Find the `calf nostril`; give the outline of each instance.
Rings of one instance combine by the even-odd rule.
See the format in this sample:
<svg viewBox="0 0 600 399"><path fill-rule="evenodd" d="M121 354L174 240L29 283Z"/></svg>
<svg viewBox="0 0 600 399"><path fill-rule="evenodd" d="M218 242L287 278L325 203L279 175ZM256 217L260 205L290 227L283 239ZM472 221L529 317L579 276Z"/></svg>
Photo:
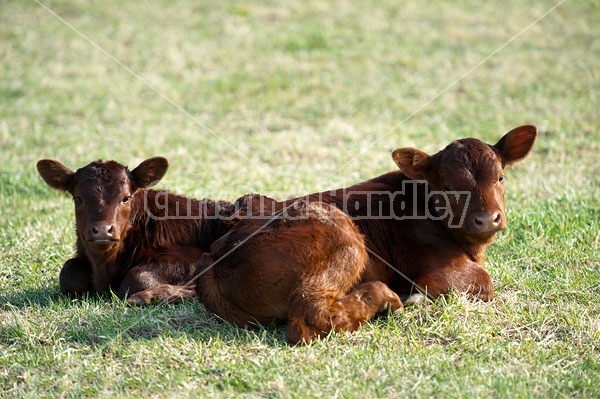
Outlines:
<svg viewBox="0 0 600 399"><path fill-rule="evenodd" d="M476 215L473 219L473 227L478 230L485 231L494 230L498 228L502 223L502 214L499 212L492 213L488 213Z"/></svg>
<svg viewBox="0 0 600 399"><path fill-rule="evenodd" d="M106 226L106 231L108 235L113 235L115 230L114 226L112 225L108 226Z"/></svg>
<svg viewBox="0 0 600 399"><path fill-rule="evenodd" d="M98 234L99 232L98 228L96 226L92 226L91 229L92 234Z"/></svg>
<svg viewBox="0 0 600 399"><path fill-rule="evenodd" d="M502 217L500 213L496 213L496 217L494 219L494 223L495 225L499 225L501 223L502 219Z"/></svg>

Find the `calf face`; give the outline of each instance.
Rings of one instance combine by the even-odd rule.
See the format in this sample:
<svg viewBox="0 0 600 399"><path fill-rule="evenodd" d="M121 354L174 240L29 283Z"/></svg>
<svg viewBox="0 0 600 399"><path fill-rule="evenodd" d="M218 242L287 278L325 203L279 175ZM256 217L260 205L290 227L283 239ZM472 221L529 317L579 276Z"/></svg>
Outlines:
<svg viewBox="0 0 600 399"><path fill-rule="evenodd" d="M115 249L125 236L130 225L130 217L133 196L138 190L143 189L159 181L164 175L168 167L167 159L160 157L155 157L144 161L137 167L130 172L125 166L113 161L96 161L74 172L58 161L46 159L40 160L37 164L38 171L47 184L56 189L68 192L72 195L75 207L76 223L78 239L88 252L97 253L105 253Z"/></svg>
<svg viewBox="0 0 600 399"><path fill-rule="evenodd" d="M404 174L413 180L426 180L430 190L436 192L432 197L435 204L441 204L440 208L448 208L448 212L441 219L445 220L452 233L473 244L479 244L487 242L499 231L506 227L504 192L504 168L526 157L534 143L537 133L535 126L521 126L507 133L493 146L473 138L462 139L453 142L441 151L431 156L416 148L401 148L393 151L393 159Z"/></svg>

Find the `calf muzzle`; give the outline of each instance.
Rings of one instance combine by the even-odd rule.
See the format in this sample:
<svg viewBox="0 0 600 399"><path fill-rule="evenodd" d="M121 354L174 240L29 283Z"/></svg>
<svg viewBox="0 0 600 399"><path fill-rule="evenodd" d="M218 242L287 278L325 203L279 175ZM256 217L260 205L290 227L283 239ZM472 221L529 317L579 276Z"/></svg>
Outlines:
<svg viewBox="0 0 600 399"><path fill-rule="evenodd" d="M117 241L118 239L115 226L111 224L94 224L89 228L88 235L88 241L99 242L108 242Z"/></svg>
<svg viewBox="0 0 600 399"><path fill-rule="evenodd" d="M498 212L482 212L472 215L470 222L470 228L475 234L479 234L494 233L500 230L504 229L503 217L502 213Z"/></svg>

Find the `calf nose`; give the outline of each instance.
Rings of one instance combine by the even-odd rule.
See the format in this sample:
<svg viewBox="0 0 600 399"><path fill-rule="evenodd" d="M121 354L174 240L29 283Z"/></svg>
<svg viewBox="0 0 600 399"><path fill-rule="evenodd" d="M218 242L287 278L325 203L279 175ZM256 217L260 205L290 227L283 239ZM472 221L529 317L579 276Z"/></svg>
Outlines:
<svg viewBox="0 0 600 399"><path fill-rule="evenodd" d="M115 232L115 227L112 225L101 225L97 224L91 226L89 231L91 240L110 240L114 238Z"/></svg>
<svg viewBox="0 0 600 399"><path fill-rule="evenodd" d="M493 231L497 230L501 227L502 223L502 214L499 212L492 213L481 213L474 216L474 224L475 228L481 232Z"/></svg>

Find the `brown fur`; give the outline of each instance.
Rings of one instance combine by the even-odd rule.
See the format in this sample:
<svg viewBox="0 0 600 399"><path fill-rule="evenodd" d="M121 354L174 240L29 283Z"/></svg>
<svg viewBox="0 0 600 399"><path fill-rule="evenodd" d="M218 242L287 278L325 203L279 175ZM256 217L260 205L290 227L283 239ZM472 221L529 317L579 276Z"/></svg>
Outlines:
<svg viewBox="0 0 600 399"><path fill-rule="evenodd" d="M75 205L77 244L77 255L65 263L60 274L60 291L67 295L114 290L121 298L129 294L131 303L143 304L159 299L172 301L196 295L194 285L185 286L195 277L194 266L203 253L208 250L215 238L223 234L219 229L225 226L218 220L209 220L205 217L228 207L229 203L206 200L199 201L162 191L144 189L163 177L168 167L166 159L157 157L145 161L132 171L114 161L96 161L74 172L58 161L45 159L38 162L37 167L40 174L51 187L68 192L73 196ZM157 288L150 295L130 296L151 287ZM160 220L177 213L194 217Z"/></svg>
<svg viewBox="0 0 600 399"><path fill-rule="evenodd" d="M269 219L243 218L225 235L214 243L209 254L205 254L200 263L197 294L208 310L237 325L247 327L274 322L287 322L287 337L291 343L304 342L334 330L354 330L378 313L390 307L393 311L403 307L400 299L382 283L372 282L356 286L368 261L362 237L351 220L343 213L330 205L297 201Z"/></svg>

